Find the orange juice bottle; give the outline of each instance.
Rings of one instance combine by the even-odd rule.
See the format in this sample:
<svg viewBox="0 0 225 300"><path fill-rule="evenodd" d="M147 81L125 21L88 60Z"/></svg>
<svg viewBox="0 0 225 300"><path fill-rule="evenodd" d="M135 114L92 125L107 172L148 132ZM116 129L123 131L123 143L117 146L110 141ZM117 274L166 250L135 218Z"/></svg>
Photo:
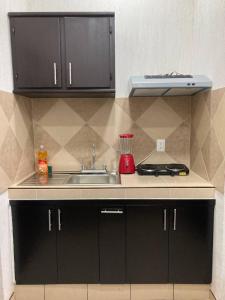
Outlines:
<svg viewBox="0 0 225 300"><path fill-rule="evenodd" d="M44 146L45 145L40 145L40 148L38 152L38 174L41 175L46 175L47 177L48 173L48 161L47 163L48 155L47 151Z"/></svg>

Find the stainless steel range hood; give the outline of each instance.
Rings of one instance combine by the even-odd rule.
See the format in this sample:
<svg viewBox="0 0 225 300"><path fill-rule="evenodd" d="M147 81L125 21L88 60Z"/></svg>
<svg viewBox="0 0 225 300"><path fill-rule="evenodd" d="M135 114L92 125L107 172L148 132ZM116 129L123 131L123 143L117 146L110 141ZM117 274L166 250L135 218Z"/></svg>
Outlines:
<svg viewBox="0 0 225 300"><path fill-rule="evenodd" d="M192 96L198 93L211 88L212 86L212 81L207 77L203 75L187 75L185 78L185 75L174 75L168 74L170 75L157 75L135 76L130 77L130 97L148 97L155 96L153 97L162 96L185 96L187 95Z"/></svg>

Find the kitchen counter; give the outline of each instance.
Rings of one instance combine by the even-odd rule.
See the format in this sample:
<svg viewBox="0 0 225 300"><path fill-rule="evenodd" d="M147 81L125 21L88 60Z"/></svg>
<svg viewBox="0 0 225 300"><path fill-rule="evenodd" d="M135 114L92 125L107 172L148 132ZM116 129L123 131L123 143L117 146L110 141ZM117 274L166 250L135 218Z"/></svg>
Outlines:
<svg viewBox="0 0 225 300"><path fill-rule="evenodd" d="M10 200L56 200L69 199L73 200L80 199L161 199L214 199L214 186L210 183L192 171L191 170L189 176L177 176L173 177L169 176L161 176L157 177L153 176L139 176L138 174L126 175L121 175L121 184L109 185L68 185L64 184L69 174L60 174L54 173L52 178L49 178L48 183L42 184L36 179L33 177L28 180L26 178L26 183L20 182L11 186L9 189L9 196Z"/></svg>

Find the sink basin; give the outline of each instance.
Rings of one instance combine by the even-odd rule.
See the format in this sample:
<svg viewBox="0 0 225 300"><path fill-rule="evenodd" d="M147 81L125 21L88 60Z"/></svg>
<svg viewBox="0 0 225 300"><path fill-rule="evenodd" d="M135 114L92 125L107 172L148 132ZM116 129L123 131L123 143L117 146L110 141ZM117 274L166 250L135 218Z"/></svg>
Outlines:
<svg viewBox="0 0 225 300"><path fill-rule="evenodd" d="M121 183L120 179L120 175L114 173L98 174L82 174L78 173L80 174L75 174L71 175L67 181L65 183L69 185L78 185L82 184L89 185L95 184L94 185L100 184L98 185L112 185L119 184Z"/></svg>

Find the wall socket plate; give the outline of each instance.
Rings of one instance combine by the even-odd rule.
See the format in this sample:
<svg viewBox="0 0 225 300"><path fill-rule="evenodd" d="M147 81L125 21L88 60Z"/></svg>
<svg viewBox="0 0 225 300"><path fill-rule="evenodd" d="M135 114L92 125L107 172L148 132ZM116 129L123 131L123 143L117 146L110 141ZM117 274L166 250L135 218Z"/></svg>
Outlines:
<svg viewBox="0 0 225 300"><path fill-rule="evenodd" d="M156 148L157 152L165 152L165 139L157 139L156 142Z"/></svg>

